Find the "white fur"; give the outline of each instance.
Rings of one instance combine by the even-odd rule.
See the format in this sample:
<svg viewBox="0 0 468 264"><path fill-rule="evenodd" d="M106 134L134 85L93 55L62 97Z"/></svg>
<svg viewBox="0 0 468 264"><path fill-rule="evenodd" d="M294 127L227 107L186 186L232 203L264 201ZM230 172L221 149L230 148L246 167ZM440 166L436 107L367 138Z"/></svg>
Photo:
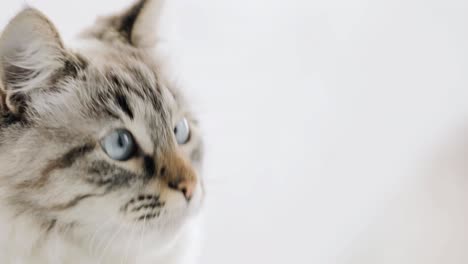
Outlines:
<svg viewBox="0 0 468 264"><path fill-rule="evenodd" d="M129 237L128 243L124 243L119 254L112 254L108 247L106 252L95 252L95 255L90 255L88 249L84 249L66 239L56 232L49 234L45 240L43 230L37 229L35 223L31 219L22 217L15 217L2 206L0 216L0 253L1 263L10 264L53 264L57 263L78 264L103 264L124 263L153 264L157 263L166 264L195 264L198 257L199 251L196 246L200 240L200 234L198 230L198 220L194 220L186 226L177 239L172 245L162 252L154 249L153 245L144 245L139 236ZM105 242L110 243L113 237L108 237ZM131 243L137 244L132 246Z"/></svg>

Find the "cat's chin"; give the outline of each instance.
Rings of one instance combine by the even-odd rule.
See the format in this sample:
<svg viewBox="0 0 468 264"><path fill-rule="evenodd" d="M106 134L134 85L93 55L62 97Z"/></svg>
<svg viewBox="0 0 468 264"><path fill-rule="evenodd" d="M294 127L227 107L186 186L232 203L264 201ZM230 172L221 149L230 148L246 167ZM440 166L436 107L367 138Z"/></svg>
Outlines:
<svg viewBox="0 0 468 264"><path fill-rule="evenodd" d="M120 226L115 226L100 233L100 237L94 238L92 248L87 247L91 245L84 244L91 256L100 257L105 255L105 258L115 259L124 258L132 259L135 257L143 257L149 254L156 256L164 256L179 246L180 242L185 238L186 234L191 232L192 225L192 221L196 219L198 214L199 208L193 208L189 207L184 209L179 208L166 211L168 212L156 219L153 219L139 223L124 223ZM90 240L88 235L86 240L80 239L82 243Z"/></svg>
<svg viewBox="0 0 468 264"><path fill-rule="evenodd" d="M172 197L176 199L169 199L167 205L166 203L167 209L159 218L143 223L144 229L146 232L144 236L146 237L145 241L149 247L158 252L163 253L171 249L184 234L187 228L190 228L192 220L196 219L200 212L203 199L203 194L201 188L188 203L183 197ZM139 253L144 254L144 251Z"/></svg>

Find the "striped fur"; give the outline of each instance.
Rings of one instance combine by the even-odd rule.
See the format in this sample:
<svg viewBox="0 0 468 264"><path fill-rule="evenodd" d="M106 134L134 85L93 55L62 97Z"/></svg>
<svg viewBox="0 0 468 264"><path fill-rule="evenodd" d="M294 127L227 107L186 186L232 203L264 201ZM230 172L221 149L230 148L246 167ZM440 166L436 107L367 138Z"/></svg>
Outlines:
<svg viewBox="0 0 468 264"><path fill-rule="evenodd" d="M0 256L2 263L118 263L125 258L130 263L183 263L189 246L188 239L193 231L189 227L199 209L204 196L201 184L202 143L198 123L181 94L166 79L160 70L161 66L152 51L156 44L155 26L161 7L161 0L141 0L120 14L101 18L81 35L84 46L71 50L61 41L59 33L45 15L34 9L27 8L18 14L5 29L0 39ZM139 146L132 158L126 161L111 160L101 148L102 138L114 129L128 129ZM183 145L177 145L173 132L175 124L185 116L191 125L190 141ZM195 184L195 194L188 200L173 184L184 179ZM132 238L142 243L131 243Z"/></svg>

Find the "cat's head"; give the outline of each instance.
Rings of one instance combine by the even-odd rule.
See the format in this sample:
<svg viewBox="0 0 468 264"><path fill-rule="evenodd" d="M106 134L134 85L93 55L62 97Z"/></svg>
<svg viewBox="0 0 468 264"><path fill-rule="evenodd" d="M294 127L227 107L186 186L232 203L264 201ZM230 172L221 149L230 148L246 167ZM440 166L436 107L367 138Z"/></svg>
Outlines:
<svg viewBox="0 0 468 264"><path fill-rule="evenodd" d="M57 30L47 18L37 10L29 8L22 11L6 26L0 39L1 106L0 129L0 192L3 200L18 216L25 215L33 217L46 233L52 230L62 231L80 241L100 240L107 241L112 237L113 245L128 244L127 240L137 235L147 244L165 244L174 239L189 218L199 210L203 196L200 169L202 155L200 134L197 122L180 93L166 81L152 52L156 44L156 27L160 9L160 1L142 0L120 14L101 18L82 34L83 48L72 50L64 45ZM91 248L100 244L91 242Z"/></svg>

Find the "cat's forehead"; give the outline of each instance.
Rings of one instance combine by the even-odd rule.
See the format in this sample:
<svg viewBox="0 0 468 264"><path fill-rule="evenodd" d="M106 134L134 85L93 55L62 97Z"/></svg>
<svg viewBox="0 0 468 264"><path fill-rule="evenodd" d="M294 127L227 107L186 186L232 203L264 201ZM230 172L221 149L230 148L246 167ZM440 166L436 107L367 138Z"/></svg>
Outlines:
<svg viewBox="0 0 468 264"><path fill-rule="evenodd" d="M130 49L117 49L108 46L107 49L94 49L75 50L75 55L81 63L77 67L77 73L65 74L58 83L59 91L56 98L57 104L52 108L35 105L41 109L48 109L49 114L45 115L60 123L67 119L76 124L86 122L90 125L84 130L97 132L116 124L121 127L132 128L133 132L140 134L140 139L146 138L147 145L156 140L155 135L162 136L172 132L172 123L179 110L174 91L160 76L157 65L151 58L149 54ZM56 99L49 97L48 101Z"/></svg>
<svg viewBox="0 0 468 264"><path fill-rule="evenodd" d="M160 112L174 108L177 106L175 94L171 87L164 81L158 68L158 64L150 53L131 48L124 47L100 46L97 48L84 50L81 54L85 59L89 61L88 66L81 74L80 78L84 81L88 89L92 91L96 91L100 94L108 94L114 98L125 97L124 99L132 101L131 104L142 103L150 105L155 111Z"/></svg>
<svg viewBox="0 0 468 264"><path fill-rule="evenodd" d="M152 58L152 54L135 49L126 47L116 47L109 45L100 44L96 45L92 48L79 49L79 54L87 60L89 67L84 72L87 76L96 78L96 80L105 77L111 78L117 75L126 78L133 79L148 83L156 83L159 76L156 62Z"/></svg>

